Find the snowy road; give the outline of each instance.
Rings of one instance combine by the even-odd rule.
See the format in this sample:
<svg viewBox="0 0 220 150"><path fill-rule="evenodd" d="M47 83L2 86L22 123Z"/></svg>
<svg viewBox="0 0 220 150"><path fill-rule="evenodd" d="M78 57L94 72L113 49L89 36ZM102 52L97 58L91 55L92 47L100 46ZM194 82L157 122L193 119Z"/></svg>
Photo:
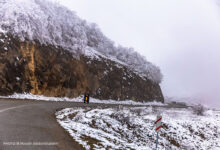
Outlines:
<svg viewBox="0 0 220 150"><path fill-rule="evenodd" d="M31 149L38 150L44 149L51 150L79 150L83 148L80 145L73 141L73 140L69 135L56 121L55 112L64 108L79 107L94 107L94 108L102 106L103 108L108 107L114 107L119 105L113 104L98 104L92 103L88 105L83 103L75 102L52 102L42 101L26 100L4 99L0 99L0 150L27 150ZM170 107L168 106L158 106L161 107Z"/></svg>
<svg viewBox="0 0 220 150"><path fill-rule="evenodd" d="M58 150L56 149L64 150L68 149L69 150L78 150L82 149L78 144L74 142L70 136L61 128L57 122L54 114L57 109L68 107L78 107L78 106L82 107L87 106L82 103L60 102L46 102L42 101L22 100L7 100L1 99L0 102L0 150L31 150L29 149L40 150L44 149L51 150ZM91 107L95 106L94 104L90 104Z"/></svg>

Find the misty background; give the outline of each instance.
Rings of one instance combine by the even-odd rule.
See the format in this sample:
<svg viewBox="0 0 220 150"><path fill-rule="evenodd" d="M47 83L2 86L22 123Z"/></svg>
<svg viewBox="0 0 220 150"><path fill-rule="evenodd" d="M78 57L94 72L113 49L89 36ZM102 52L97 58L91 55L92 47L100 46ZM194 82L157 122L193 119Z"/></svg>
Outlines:
<svg viewBox="0 0 220 150"><path fill-rule="evenodd" d="M97 24L106 36L117 43L127 47L132 47L141 54L145 56L150 61L160 67L164 77L161 86L165 97L171 97L175 100L185 101L204 104L210 106L220 108L220 35L220 5L219 7L220 2L212 0L137 0L91 0L53 0L63 5L76 12L78 16L90 22L93 22Z"/></svg>

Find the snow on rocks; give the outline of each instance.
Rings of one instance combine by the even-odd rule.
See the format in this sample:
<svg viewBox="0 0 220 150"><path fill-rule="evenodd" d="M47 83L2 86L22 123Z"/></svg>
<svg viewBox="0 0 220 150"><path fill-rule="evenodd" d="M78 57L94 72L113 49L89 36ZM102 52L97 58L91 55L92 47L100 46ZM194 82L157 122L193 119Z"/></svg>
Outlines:
<svg viewBox="0 0 220 150"><path fill-rule="evenodd" d="M200 116L194 115L190 109L166 109L164 108L156 109L152 107L135 107L133 108L119 107L117 108L98 108L94 109L88 108L67 108L57 112L56 115L58 123L66 130L67 130L74 140L78 142L87 149L134 149L143 150L155 148L156 133L154 124L157 114L161 114L163 118L162 121L163 127L159 133L159 149L198 149L202 150L213 149L220 149L220 112L209 111L205 116Z"/></svg>

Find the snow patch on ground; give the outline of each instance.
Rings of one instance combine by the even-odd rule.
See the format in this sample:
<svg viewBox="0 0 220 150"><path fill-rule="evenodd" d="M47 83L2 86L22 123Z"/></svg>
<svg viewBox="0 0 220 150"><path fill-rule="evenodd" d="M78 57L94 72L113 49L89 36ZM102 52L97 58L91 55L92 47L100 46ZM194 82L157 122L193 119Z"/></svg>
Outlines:
<svg viewBox="0 0 220 150"><path fill-rule="evenodd" d="M6 31L0 28L0 33L6 33Z"/></svg>
<svg viewBox="0 0 220 150"><path fill-rule="evenodd" d="M159 133L159 149L170 149L174 150L181 149L198 149L202 150L213 149L220 149L220 112L209 110L205 113L205 116L200 116L194 115L190 109L171 109L147 107L137 107L129 108L120 106L117 108L98 108L94 109L88 108L66 108L56 113L56 117L59 124L66 130L67 130L74 140L78 142L86 148L84 149L129 149L148 150L155 148L156 133L154 124L157 114L161 114L163 118L162 121L163 127Z"/></svg>
<svg viewBox="0 0 220 150"><path fill-rule="evenodd" d="M14 95L6 96L0 96L0 98L1 98L24 99L36 100L49 101L60 101L77 102L83 102L83 96L80 96L76 98L60 97L48 97L41 95L35 95L28 93L21 94L17 93L12 94ZM155 101L151 102L137 102L130 100L121 101L111 100L101 100L94 98L90 97L90 103L97 103L110 104L114 104L131 105L139 105L143 106L144 105L148 106L152 105L163 106L168 105L158 102Z"/></svg>

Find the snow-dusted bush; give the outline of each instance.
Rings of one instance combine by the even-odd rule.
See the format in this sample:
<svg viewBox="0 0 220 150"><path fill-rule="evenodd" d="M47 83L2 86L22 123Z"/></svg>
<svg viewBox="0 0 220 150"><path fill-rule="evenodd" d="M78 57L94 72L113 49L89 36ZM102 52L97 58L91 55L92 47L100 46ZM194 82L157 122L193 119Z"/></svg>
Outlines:
<svg viewBox="0 0 220 150"><path fill-rule="evenodd" d="M147 59L136 52L131 48L127 48L120 46L115 46L114 42L107 38L100 30L97 25L88 23L84 20L80 19L75 13L69 10L65 7L53 2L45 0L0 0L0 31L5 30L3 31L8 32L13 35L17 36L23 41L27 39L30 40L38 40L42 44L51 44L56 46L60 46L68 50L76 55L83 54L85 49L89 47L94 49L104 55L108 57L112 57L119 60L124 63L133 71L138 72L142 76L144 76L153 81L157 83L160 83L162 79L162 75L159 68L146 60Z"/></svg>
<svg viewBox="0 0 220 150"><path fill-rule="evenodd" d="M199 104L200 105L196 105L192 106L193 113L197 115L203 116L205 112L205 107L203 105Z"/></svg>

